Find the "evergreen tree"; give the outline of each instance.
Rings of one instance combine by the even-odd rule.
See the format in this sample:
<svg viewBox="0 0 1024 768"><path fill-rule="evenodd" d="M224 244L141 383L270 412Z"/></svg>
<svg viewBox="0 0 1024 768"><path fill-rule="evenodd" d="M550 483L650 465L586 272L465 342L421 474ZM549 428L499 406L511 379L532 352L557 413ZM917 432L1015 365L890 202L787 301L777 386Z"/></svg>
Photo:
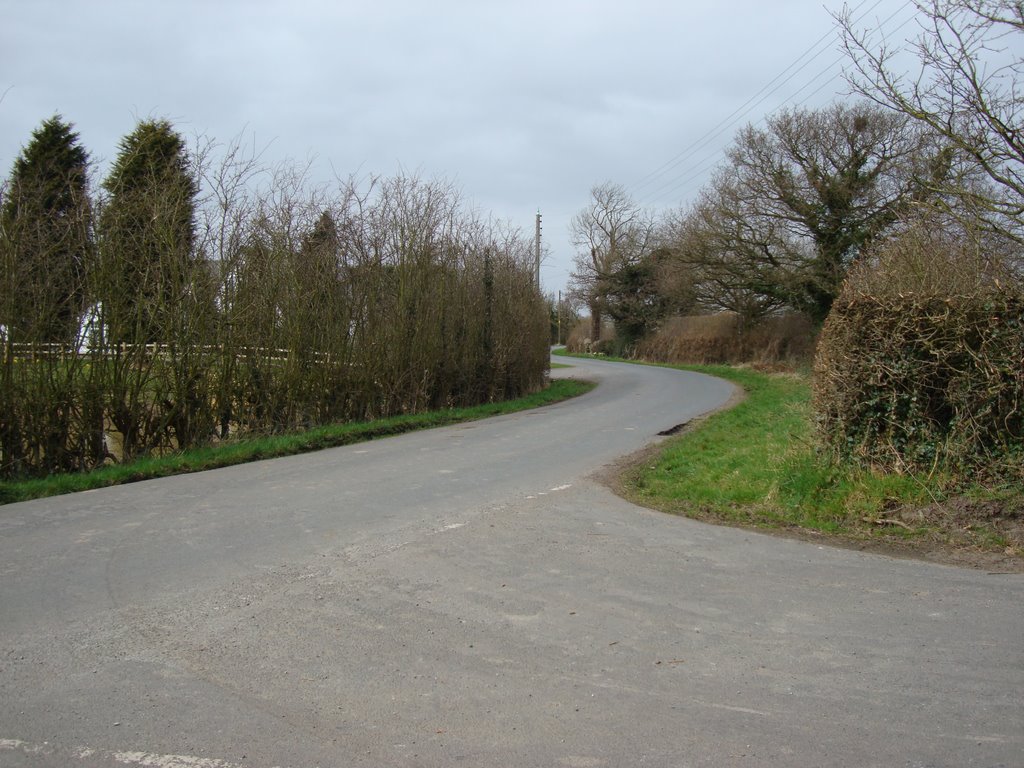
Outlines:
<svg viewBox="0 0 1024 768"><path fill-rule="evenodd" d="M140 343L167 341L175 328L176 313L186 308L195 260L195 200L198 190L184 141L167 120L140 122L134 131L121 140L118 158L103 185L109 196L100 219L102 275L97 284L111 341Z"/></svg>
<svg viewBox="0 0 1024 768"><path fill-rule="evenodd" d="M18 342L70 343L76 338L84 302L84 271L91 245L91 208L87 190L88 154L79 143L79 135L58 114L42 123L15 161L0 212L0 323L7 327L10 340Z"/></svg>
<svg viewBox="0 0 1024 768"><path fill-rule="evenodd" d="M655 330L661 321L672 312L682 309L679 302L663 290L659 280L661 264L672 256L667 249L659 248L645 254L639 259L626 263L609 275L605 281L602 299L608 314L614 322L617 342L622 348L619 352L626 352L649 333Z"/></svg>
<svg viewBox="0 0 1024 768"><path fill-rule="evenodd" d="M340 238L336 223L329 211L324 211L310 233L303 238L301 247L294 256L294 267L293 286L297 293L292 302L294 327L305 339L310 348L317 351L325 351L336 341L335 336L347 330L347 323L342 316L344 297L344 285L341 280L339 258Z"/></svg>

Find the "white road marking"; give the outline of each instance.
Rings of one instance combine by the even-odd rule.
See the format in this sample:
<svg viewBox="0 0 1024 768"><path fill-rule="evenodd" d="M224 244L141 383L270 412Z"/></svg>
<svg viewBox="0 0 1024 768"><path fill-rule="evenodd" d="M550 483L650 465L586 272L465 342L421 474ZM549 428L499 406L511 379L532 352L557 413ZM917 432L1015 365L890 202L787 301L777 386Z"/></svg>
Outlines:
<svg viewBox="0 0 1024 768"><path fill-rule="evenodd" d="M770 713L749 708L713 703L704 703L705 706L734 712L761 716L768 717Z"/></svg>
<svg viewBox="0 0 1024 768"><path fill-rule="evenodd" d="M122 752L110 754L113 758L124 765L151 768L238 768L238 764L226 762L220 759L204 758L182 755L162 755L139 752Z"/></svg>
<svg viewBox="0 0 1024 768"><path fill-rule="evenodd" d="M139 768L243 768L240 764L219 759L185 755L162 754L134 751L114 752L95 749L88 747L77 747L70 750L70 756L81 760L97 758ZM0 751L19 751L25 754L33 754L55 756L64 751L49 742L35 744L16 739L0 739Z"/></svg>
<svg viewBox="0 0 1024 768"><path fill-rule="evenodd" d="M12 750L17 749L21 749L25 751L29 751L30 744L16 739L0 739L0 749Z"/></svg>
<svg viewBox="0 0 1024 768"><path fill-rule="evenodd" d="M573 486L570 484L563 484L565 485L560 485L550 489L551 492L555 492L565 490L570 488Z"/></svg>

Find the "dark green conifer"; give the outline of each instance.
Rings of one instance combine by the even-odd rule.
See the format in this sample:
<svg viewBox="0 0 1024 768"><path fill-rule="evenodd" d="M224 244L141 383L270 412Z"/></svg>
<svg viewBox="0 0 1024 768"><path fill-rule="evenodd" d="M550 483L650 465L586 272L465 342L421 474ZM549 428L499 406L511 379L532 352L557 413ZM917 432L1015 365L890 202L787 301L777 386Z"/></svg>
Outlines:
<svg viewBox="0 0 1024 768"><path fill-rule="evenodd" d="M112 341L143 343L165 341L172 330L173 318L189 294L194 261L195 203L198 188L184 141L167 120L141 121L134 131L122 139L117 159L103 186L109 197L100 219L103 274L100 281L105 321Z"/></svg>
<svg viewBox="0 0 1024 768"><path fill-rule="evenodd" d="M17 342L70 343L76 338L84 303L84 273L92 243L91 208L88 192L88 156L71 124L56 114L41 124L15 161L0 210L0 323L7 327L10 339Z"/></svg>

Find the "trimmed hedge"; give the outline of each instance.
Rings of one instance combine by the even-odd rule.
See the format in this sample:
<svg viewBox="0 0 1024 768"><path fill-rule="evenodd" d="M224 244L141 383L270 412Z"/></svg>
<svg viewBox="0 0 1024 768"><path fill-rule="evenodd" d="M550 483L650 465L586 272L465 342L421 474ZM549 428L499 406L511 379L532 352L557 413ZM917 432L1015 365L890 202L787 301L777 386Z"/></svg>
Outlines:
<svg viewBox="0 0 1024 768"><path fill-rule="evenodd" d="M645 359L674 363L705 365L754 363L767 364L809 361L812 356L816 332L809 318L801 314L791 313L765 318L754 327L744 328L738 315L727 311L710 315L698 315L669 318L660 329L637 344L637 355Z"/></svg>
<svg viewBox="0 0 1024 768"><path fill-rule="evenodd" d="M815 366L813 399L820 436L833 457L888 471L927 472L939 467L959 478L969 475L1012 480L1024 480L1024 299L1017 292L1000 288L999 284L971 295L857 295L841 297L834 305L821 333Z"/></svg>

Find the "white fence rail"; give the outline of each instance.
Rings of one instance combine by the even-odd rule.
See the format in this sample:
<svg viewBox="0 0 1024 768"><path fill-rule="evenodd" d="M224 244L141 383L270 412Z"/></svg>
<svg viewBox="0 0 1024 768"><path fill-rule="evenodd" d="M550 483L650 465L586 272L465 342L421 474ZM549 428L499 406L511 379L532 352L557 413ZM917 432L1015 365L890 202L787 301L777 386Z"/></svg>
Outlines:
<svg viewBox="0 0 1024 768"><path fill-rule="evenodd" d="M27 362L84 358L116 358L130 356L170 359L185 352L217 356L224 355L227 351L224 345L201 345L184 348L180 346L161 343L137 344L116 344L94 347L49 343L12 342L0 344L0 361L13 360ZM283 362L296 356L293 350L256 347L239 347L232 352L233 357L240 360L259 359ZM327 352L312 352L308 355L318 363L330 363L334 356Z"/></svg>

